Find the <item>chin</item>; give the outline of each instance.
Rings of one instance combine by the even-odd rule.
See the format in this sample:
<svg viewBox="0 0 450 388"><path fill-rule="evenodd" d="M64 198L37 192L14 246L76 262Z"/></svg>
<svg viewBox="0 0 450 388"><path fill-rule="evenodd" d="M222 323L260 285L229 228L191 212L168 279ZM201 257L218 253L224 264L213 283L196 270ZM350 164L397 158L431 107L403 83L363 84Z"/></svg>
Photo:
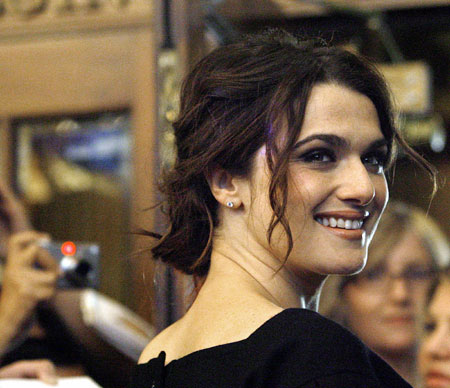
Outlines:
<svg viewBox="0 0 450 388"><path fill-rule="evenodd" d="M410 339L397 339L399 340L394 340L387 344L384 344L383 349L386 353L402 355L407 354L415 350L415 342Z"/></svg>
<svg viewBox="0 0 450 388"><path fill-rule="evenodd" d="M331 274L336 275L353 275L358 273L362 271L366 265L367 259L367 253L361 253L360 255L352 257L350 255L344 258L342 258L335 269Z"/></svg>
<svg viewBox="0 0 450 388"><path fill-rule="evenodd" d="M397 332L393 331L391 327L389 330L383 329L378 331L376 327L372 327L373 332L378 333L379 336L374 338L366 338L366 345L370 346L371 343L373 349L375 349L380 352L395 355L395 354L402 355L408 354L415 350L417 344L416 341L415 335L408 333L401 334L401 329Z"/></svg>
<svg viewBox="0 0 450 388"><path fill-rule="evenodd" d="M350 275L355 275L361 272L365 267L367 262L367 258L365 256L365 258L361 260L360 265L355 268L354 270L347 274Z"/></svg>
<svg viewBox="0 0 450 388"><path fill-rule="evenodd" d="M335 275L350 276L358 273L363 269L365 265L365 261L361 262L355 263L345 263L345 265L343 265L333 268L324 268L320 271L318 271L320 274L325 275Z"/></svg>

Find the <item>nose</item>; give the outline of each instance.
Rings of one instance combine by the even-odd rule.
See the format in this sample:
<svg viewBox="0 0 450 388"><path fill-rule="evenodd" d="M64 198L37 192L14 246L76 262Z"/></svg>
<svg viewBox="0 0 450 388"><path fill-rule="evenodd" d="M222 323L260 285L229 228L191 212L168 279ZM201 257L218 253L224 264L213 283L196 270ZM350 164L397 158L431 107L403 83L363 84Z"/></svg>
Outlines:
<svg viewBox="0 0 450 388"><path fill-rule="evenodd" d="M389 290L389 297L394 301L400 304L406 304L409 300L410 295L411 291L408 287L406 280L400 277L392 278L389 279L391 283Z"/></svg>
<svg viewBox="0 0 450 388"><path fill-rule="evenodd" d="M363 206L370 204L375 197L376 193L374 182L366 167L359 158L354 158L358 160L349 160L349 163L345 164L339 174L339 190L337 190L337 196L344 201L349 201L358 205Z"/></svg>

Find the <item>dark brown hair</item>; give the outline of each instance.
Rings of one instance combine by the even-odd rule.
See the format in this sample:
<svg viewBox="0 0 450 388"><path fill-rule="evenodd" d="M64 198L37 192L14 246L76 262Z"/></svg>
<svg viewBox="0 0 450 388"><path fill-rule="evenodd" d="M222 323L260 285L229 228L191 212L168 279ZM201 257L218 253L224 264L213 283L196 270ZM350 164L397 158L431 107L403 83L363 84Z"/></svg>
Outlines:
<svg viewBox="0 0 450 388"><path fill-rule="evenodd" d="M247 176L251 169L254 153L266 144L268 165L272 175L268 194L273 214L267 234L269 243L275 226L279 224L285 229L289 244L285 259L289 256L293 243L289 225L284 213L288 194L287 174L290 154L301 130L308 98L314 85L321 83L335 83L345 86L366 96L372 101L377 111L382 132L389 143L389 166L396 156L396 146L400 145L407 153L430 169L421 159L401 138L395 128L389 93L382 78L374 67L361 57L339 48L329 47L321 40L300 40L280 30L272 30L263 34L243 39L239 42L218 48L199 62L187 77L182 88L179 118L173 124L176 139L177 157L174 167L162 175L161 189L165 197L169 228L163 236L146 233L161 238L152 249L153 256L188 274L204 275L208 272L214 227L218 224L217 213L218 205L211 192L206 179L207 174L219 166L235 176ZM278 136L283 122L287 124L286 140L280 145Z"/></svg>

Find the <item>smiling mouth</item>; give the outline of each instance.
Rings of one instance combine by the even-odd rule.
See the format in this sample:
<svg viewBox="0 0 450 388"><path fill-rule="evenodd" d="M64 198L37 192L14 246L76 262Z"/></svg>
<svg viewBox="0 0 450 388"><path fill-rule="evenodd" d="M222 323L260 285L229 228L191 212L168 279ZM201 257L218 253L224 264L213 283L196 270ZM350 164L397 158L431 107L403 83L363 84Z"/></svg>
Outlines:
<svg viewBox="0 0 450 388"><path fill-rule="evenodd" d="M327 227L339 229L352 230L357 230L361 229L364 223L364 219L350 219L330 217L315 217L315 220L322 225Z"/></svg>
<svg viewBox="0 0 450 388"><path fill-rule="evenodd" d="M439 372L440 371L430 371L426 374L425 379L425 385L426 387L435 388L444 388L449 386L450 380L450 376L447 375Z"/></svg>
<svg viewBox="0 0 450 388"><path fill-rule="evenodd" d="M390 324L409 324L414 323L414 317L411 315L408 314L404 315L392 316L385 318L385 321Z"/></svg>

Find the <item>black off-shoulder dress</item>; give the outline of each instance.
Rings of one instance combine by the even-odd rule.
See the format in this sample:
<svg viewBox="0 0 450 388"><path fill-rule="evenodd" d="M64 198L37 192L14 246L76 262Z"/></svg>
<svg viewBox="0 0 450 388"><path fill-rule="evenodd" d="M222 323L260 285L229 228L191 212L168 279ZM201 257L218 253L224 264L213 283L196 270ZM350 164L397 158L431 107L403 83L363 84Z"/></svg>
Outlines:
<svg viewBox="0 0 450 388"><path fill-rule="evenodd" d="M287 309L267 321L245 340L217 346L192 353L165 366L165 356L164 352L147 363L137 365L130 386L132 388L255 388L404 388L412 388L386 363L346 329L314 312L303 309Z"/></svg>

